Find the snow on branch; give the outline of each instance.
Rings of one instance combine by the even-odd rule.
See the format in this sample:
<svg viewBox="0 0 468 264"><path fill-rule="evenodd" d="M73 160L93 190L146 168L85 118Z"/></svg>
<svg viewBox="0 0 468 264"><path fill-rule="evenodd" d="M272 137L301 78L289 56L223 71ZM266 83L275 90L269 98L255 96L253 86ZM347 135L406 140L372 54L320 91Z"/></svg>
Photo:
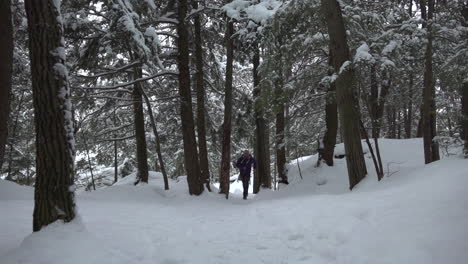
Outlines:
<svg viewBox="0 0 468 264"><path fill-rule="evenodd" d="M263 24L276 13L283 3L283 1L275 0L261 0L257 4L257 1L249 0L234 0L228 4L224 5L222 8L226 13L228 17L238 20L244 19L246 18L254 21L254 22Z"/></svg>
<svg viewBox="0 0 468 264"><path fill-rule="evenodd" d="M159 77L169 75L178 76L179 73L175 71L164 71L153 75L136 79L129 82L117 84L118 85L106 86L95 87L91 87L85 88L87 87L74 87L76 88L87 89L106 90L114 90L118 88L124 87L136 84L137 83L142 82L153 79Z"/></svg>

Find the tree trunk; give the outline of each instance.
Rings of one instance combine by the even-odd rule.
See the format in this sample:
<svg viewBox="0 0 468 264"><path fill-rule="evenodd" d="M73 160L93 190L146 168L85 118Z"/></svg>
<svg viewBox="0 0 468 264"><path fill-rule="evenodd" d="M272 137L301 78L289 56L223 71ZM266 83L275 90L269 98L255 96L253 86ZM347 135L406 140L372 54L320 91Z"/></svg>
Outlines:
<svg viewBox="0 0 468 264"><path fill-rule="evenodd" d="M136 184L140 183L138 182L148 183L148 170L147 149L145 128L143 107L142 100L142 89L140 83L135 83L133 88L132 95L133 103L134 119L134 123L136 144L137 170L137 179L135 183ZM135 73L134 80L142 77L142 68L134 68Z"/></svg>
<svg viewBox="0 0 468 264"><path fill-rule="evenodd" d="M401 139L401 111L399 110L396 115L396 120L397 120L396 124L397 138L397 139Z"/></svg>
<svg viewBox="0 0 468 264"><path fill-rule="evenodd" d="M254 150L257 161L257 169L254 176L253 192L257 194L260 190L260 186L265 185L264 180L271 178L270 173L270 166L269 143L268 133L266 121L264 118L264 104L262 98L262 90L260 85L260 78L258 73L258 69L260 62L260 51L256 43L254 43L253 70L253 75L254 89L253 94L255 102L254 108L255 114L255 145Z"/></svg>
<svg viewBox="0 0 468 264"><path fill-rule="evenodd" d="M468 159L468 79L466 76L465 79L463 79L461 95L462 111L462 129L464 144L464 157ZM464 19L463 23L464 27L468 27L468 4L464 4L462 11L462 15Z"/></svg>
<svg viewBox="0 0 468 264"><path fill-rule="evenodd" d="M13 49L13 29L11 11L11 0L2 0L0 3L0 36L2 36L2 41L0 41L0 115L0 171L3 164L7 138L8 136L8 122L10 110L10 96L12 84Z"/></svg>
<svg viewBox="0 0 468 264"><path fill-rule="evenodd" d="M378 147L378 138L374 136L374 140L376 148L378 154L377 157L374 153L374 151L369 139L368 134L364 125L362 121L360 121L361 130L362 130L364 138L365 138L369 151L371 154L375 169L376 169L376 173L379 181L383 178L383 170Z"/></svg>
<svg viewBox="0 0 468 264"><path fill-rule="evenodd" d="M72 187L74 183L73 173L74 169L74 156L75 152L72 113L72 109L68 84L68 74L65 65L63 30L60 14L60 6L56 6L57 1L49 0L38 1L34 0L26 0L25 2L28 25L33 96L35 115L36 141L36 168L35 201L33 216L33 231L38 231L43 227L59 219L68 222L74 219L75 215L74 190Z"/></svg>
<svg viewBox="0 0 468 264"><path fill-rule="evenodd" d="M433 76L433 64L432 60L433 52L433 41L432 22L434 10L434 0L428 0L427 3L428 8L426 13L426 0L421 0L421 12L424 22L423 26L427 29L427 42L425 54L425 64L424 81L423 96L422 129L424 145L424 149L425 163L427 164L440 159L439 154L439 150L437 142L433 141L433 140L436 135L436 116L435 93L435 86Z"/></svg>
<svg viewBox="0 0 468 264"><path fill-rule="evenodd" d="M227 59L226 66L225 91L224 106L224 115L223 130L221 166L220 181L220 193L226 194L226 198L228 198L230 183L230 158L231 145L232 115L232 103L233 59L233 45L232 36L234 32L234 28L233 23L229 17L227 23L226 40Z"/></svg>
<svg viewBox="0 0 468 264"><path fill-rule="evenodd" d="M93 171L92 168L92 164L91 159L89 154L89 150L86 138L84 135L82 136L87 156L88 164L91 177L92 186L94 191L96 190L95 184Z"/></svg>
<svg viewBox="0 0 468 264"><path fill-rule="evenodd" d="M181 113L182 132L183 136L185 169L186 169L189 192L192 195L200 195L203 191L203 183L201 177L201 172L199 162L197 146L195 134L194 121L192 107L192 101L190 85L189 56L189 43L186 18L188 6L187 4L187 0L178 0L178 22L177 26L178 40L177 38L178 55L177 62L178 60L179 77L179 89Z"/></svg>
<svg viewBox="0 0 468 264"><path fill-rule="evenodd" d="M282 55L280 55L280 65L278 71L278 79L275 83L275 96L277 113L276 114L276 129L275 133L276 141L276 163L279 183L289 184L288 180L286 168L286 160L285 137L285 105L286 95L284 89L283 68Z"/></svg>
<svg viewBox="0 0 468 264"><path fill-rule="evenodd" d="M388 107L386 112L387 122L387 138L394 139L398 138L397 137L396 132L396 114L395 107L396 106L392 105Z"/></svg>
<svg viewBox="0 0 468 264"><path fill-rule="evenodd" d="M372 138L379 138L381 130L386 100L391 84L391 79L387 76L387 72L383 71L382 76L383 74L381 85L380 94L379 91L377 79L377 72L375 64L371 66L371 79L369 99L369 111L371 119L372 129Z"/></svg>
<svg viewBox="0 0 468 264"><path fill-rule="evenodd" d="M462 90L462 128L464 144L464 154L465 158L468 158L468 79L465 79L463 83Z"/></svg>
<svg viewBox="0 0 468 264"><path fill-rule="evenodd" d="M203 52L202 45L203 43L201 29L201 15L197 14L194 19L195 48L196 72L196 85L197 107L197 126L198 142L200 165L201 174L201 178L206 187L208 191L211 191L210 182L210 177L206 136L205 106L205 93L204 82L203 59ZM198 10L198 2L193 0L193 8Z"/></svg>
<svg viewBox="0 0 468 264"><path fill-rule="evenodd" d="M423 132L422 128L423 124L423 119L422 115L423 113L422 104L420 107L420 117L418 121L417 129L416 133L416 137L419 138L423 137Z"/></svg>
<svg viewBox="0 0 468 264"><path fill-rule="evenodd" d="M405 134L406 138L411 138L412 123L413 107L413 87L414 77L412 72L410 72L409 77L408 99L406 114L405 121Z"/></svg>
<svg viewBox="0 0 468 264"><path fill-rule="evenodd" d="M328 166L333 166L334 150L336 142L337 133L338 127L338 112L336 100L336 85L334 81L330 81L329 86L327 89L325 110L325 114L326 130L325 135L323 139L323 145L324 145L322 158L323 158ZM329 63L329 74L330 78L333 74L332 55L330 46L328 65Z"/></svg>
<svg viewBox="0 0 468 264"><path fill-rule="evenodd" d="M286 168L286 162L285 139L285 114L284 112L285 108L284 104L285 96L283 88L283 81L276 86L276 94L278 102L278 111L276 115L276 160L279 183L288 184L288 178Z"/></svg>
<svg viewBox="0 0 468 264"><path fill-rule="evenodd" d="M146 104L147 105L148 113L149 114L152 127L155 138L156 151L157 153L159 164L160 169L163 176L165 190L169 190L168 176L167 175L165 168L164 162L162 156L160 141L159 135L151 106L150 102L148 97L144 91L142 91L142 94ZM155 163L158 164L158 162Z"/></svg>
<svg viewBox="0 0 468 264"><path fill-rule="evenodd" d="M330 45L333 56L332 60L335 71L340 74L336 80L337 100L341 125L343 132L344 141L350 188L351 189L357 184L366 176L367 172L363 154L359 124L360 117L359 106L359 102L356 96L354 75L354 71L349 63L350 58L349 49L347 44L346 33L339 3L335 0L321 0L323 13L326 21L330 38Z"/></svg>
<svg viewBox="0 0 468 264"><path fill-rule="evenodd" d="M114 143L114 182L115 184L118 180L118 151L117 140L115 140ZM114 126L115 126L117 122L116 121L116 108L114 108L113 115ZM115 138L118 136L114 135L114 139Z"/></svg>
<svg viewBox="0 0 468 264"><path fill-rule="evenodd" d="M368 101L369 101L369 114L371 118L372 130L372 136L373 138L377 137L378 138L380 133L380 129L378 113L379 112L378 108L379 108L378 98L379 98L378 84L377 80L376 63L371 66L370 72L371 76L370 77L370 93Z"/></svg>
<svg viewBox="0 0 468 264"><path fill-rule="evenodd" d="M267 189L271 189L272 181L270 164L271 162L270 156L271 158L270 151L270 140L269 142L270 136L269 127L267 121L265 120L263 132L264 144L260 147L263 147L261 151L265 157L264 165L264 169L265 173L261 174L260 181L261 188L262 187Z"/></svg>

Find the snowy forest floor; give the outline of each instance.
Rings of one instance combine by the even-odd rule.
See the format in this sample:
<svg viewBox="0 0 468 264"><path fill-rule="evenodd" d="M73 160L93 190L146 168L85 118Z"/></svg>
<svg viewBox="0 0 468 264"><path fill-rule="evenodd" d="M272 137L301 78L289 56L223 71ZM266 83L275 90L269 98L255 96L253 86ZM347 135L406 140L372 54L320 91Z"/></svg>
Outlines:
<svg viewBox="0 0 468 264"><path fill-rule="evenodd" d="M371 158L366 158L369 175L353 191L349 192L345 160L336 159L336 166L315 168L316 156L299 159L303 180L299 176L296 162L289 164L290 186L280 186L280 191L262 191L245 202L237 191L227 200L218 194L205 192L201 197L189 197L185 178L170 182L171 191L163 191L161 174L152 172L149 185L133 186L131 177L125 178L113 186L77 195L79 218L70 224L55 223L40 232L31 234L33 201L33 189L0 180L0 264L27 263L43 264L62 263L100 263L160 263L167 264L190 263L365 263L373 264L398 263L424 264L435 263L468 264L468 161L452 156L429 165L424 165L421 139L393 140L382 139L381 147L386 176L381 182L377 182ZM337 145L337 152L343 151L343 145Z"/></svg>

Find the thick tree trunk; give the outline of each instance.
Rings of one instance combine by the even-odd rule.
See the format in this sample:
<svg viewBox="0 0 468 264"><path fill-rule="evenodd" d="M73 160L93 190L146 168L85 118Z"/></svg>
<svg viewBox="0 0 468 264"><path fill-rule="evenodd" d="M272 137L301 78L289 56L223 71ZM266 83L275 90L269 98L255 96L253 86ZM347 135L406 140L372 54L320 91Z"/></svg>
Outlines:
<svg viewBox="0 0 468 264"><path fill-rule="evenodd" d="M35 113L36 141L36 169L35 202L33 217L33 231L38 231L43 227L59 219L69 223L75 216L74 190L72 187L74 183L73 173L74 169L74 141L72 111L68 81L68 74L65 65L63 30L60 14L60 7L55 5L58 1L48 0L39 1L33 0L26 0L25 2L28 25L34 109Z"/></svg>
<svg viewBox="0 0 468 264"><path fill-rule="evenodd" d="M275 84L275 104L277 109L275 127L276 125L275 138L276 148L275 146L276 154L276 164L279 181L279 183L289 184L288 180L286 166L286 159L285 136L285 107L286 95L284 89L284 80L282 54L280 54L280 65L278 68L278 78Z"/></svg>
<svg viewBox="0 0 468 264"><path fill-rule="evenodd" d="M264 181L271 178L270 171L270 165L269 144L268 131L266 121L263 116L264 112L264 104L262 101L262 91L260 85L260 77L258 73L258 69L260 62L260 51L256 43L254 43L253 70L253 75L254 89L253 94L255 102L254 110L255 112L255 145L254 150L257 161L257 169L254 176L253 192L257 194L260 190L260 186L267 186Z"/></svg>
<svg viewBox="0 0 468 264"><path fill-rule="evenodd" d="M2 0L0 3L0 36L2 36L2 41L0 41L0 171L3 164L7 138L8 134L8 122L10 110L10 96L12 84L13 49L13 30L11 10L11 0Z"/></svg>
<svg viewBox="0 0 468 264"><path fill-rule="evenodd" d="M331 81L327 89L325 110L325 114L326 130L325 135L323 139L323 145L324 145L322 158L323 158L328 166L333 166L334 150L336 142L337 133L338 127L338 112L336 100L336 85L334 81ZM332 57L331 49L330 47L329 64L330 69L328 75L332 77L334 70L333 72Z"/></svg>
<svg viewBox="0 0 468 264"><path fill-rule="evenodd" d="M198 142L200 166L201 174L201 178L207 189L211 192L210 181L210 177L206 136L205 106L205 93L204 82L203 59L203 50L202 48L203 42L201 30L201 14L195 16L194 21L195 45L196 75L196 85L197 107L197 124ZM193 8L198 10L198 2L193 0Z"/></svg>
<svg viewBox="0 0 468 264"><path fill-rule="evenodd" d="M425 64L424 81L423 96L422 129L424 145L424 149L425 163L427 164L440 159L439 154L439 148L437 143L433 140L436 135L436 116L435 93L435 86L433 76L433 64L432 60L433 52L433 41L432 22L434 10L434 0L428 0L427 3L428 8L426 13L426 0L421 0L421 13L424 20L424 25L427 30L427 38L428 42L426 46L425 57Z"/></svg>
<svg viewBox="0 0 468 264"><path fill-rule="evenodd" d="M232 103L233 59L233 45L232 36L234 32L233 22L228 18L227 24L226 39L227 60L226 65L225 91L224 106L224 115L223 130L221 166L220 181L220 193L226 194L226 198L228 198L230 182L230 168L231 164L230 159L231 144L232 116Z"/></svg>
<svg viewBox="0 0 468 264"><path fill-rule="evenodd" d="M285 138L285 114L284 112L285 108L284 104L285 96L283 88L283 82L276 85L276 94L278 102L278 111L276 115L276 160L279 183L288 184L288 180L286 168L286 161Z"/></svg>
<svg viewBox="0 0 468 264"><path fill-rule="evenodd" d="M137 169L137 179L135 183L136 184L140 183L138 182L148 183L148 167L147 152L146 135L145 128L143 107L142 100L142 89L140 83L136 83L133 88L132 94L133 104L134 118L134 122L136 145ZM135 74L134 79L142 78L142 72L141 68L134 68Z"/></svg>
<svg viewBox="0 0 468 264"><path fill-rule="evenodd" d="M189 37L187 29L188 27L186 19L188 6L187 4L187 0L178 0L178 20L177 29L178 37L177 41L178 53L179 85L179 93L180 97L182 132L183 136L185 168L187 175L187 180L189 188L189 193L192 195L200 195L203 191L203 183L201 177L201 172L199 162L197 146L195 134L194 121L192 107L192 99L190 85L189 56Z"/></svg>
<svg viewBox="0 0 468 264"><path fill-rule="evenodd" d="M155 138L156 152L158 157L159 165L159 169L160 169L163 176L165 190L169 190L169 186L167 173L166 172L161 149L159 134L157 128L156 122L154 117L150 102L148 97L144 91L142 91L142 94L144 99L147 106L149 117L150 115L150 120L153 131ZM158 162L156 162L157 166Z"/></svg>
<svg viewBox="0 0 468 264"><path fill-rule="evenodd" d="M335 71L340 74L336 80L337 100L341 125L343 132L344 141L347 164L349 180L351 189L357 184L366 176L367 172L363 154L359 124L360 116L358 99L356 97L354 71L349 63L350 58L349 49L347 44L346 33L339 3L335 0L321 0L323 13L327 23L328 31L330 38L330 45L333 56L333 64Z"/></svg>
<svg viewBox="0 0 468 264"><path fill-rule="evenodd" d="M270 139L270 133L268 125L266 121L265 119L264 127L262 136L264 139L264 144L260 147L262 148L261 152L263 153L265 159L264 164L264 169L265 173L261 174L260 180L260 184L262 188L271 189L272 181L270 163L271 165L270 144L269 137Z"/></svg>

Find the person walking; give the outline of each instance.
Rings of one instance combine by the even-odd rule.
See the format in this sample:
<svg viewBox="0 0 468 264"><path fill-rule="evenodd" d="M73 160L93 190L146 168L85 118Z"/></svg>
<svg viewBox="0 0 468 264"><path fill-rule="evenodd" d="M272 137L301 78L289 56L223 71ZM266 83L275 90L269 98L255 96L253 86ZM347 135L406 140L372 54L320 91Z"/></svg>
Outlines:
<svg viewBox="0 0 468 264"><path fill-rule="evenodd" d="M255 171L257 166L256 161L252 156L248 150L245 150L242 156L237 160L236 167L239 168L240 172L238 180L241 180L243 183L243 199L246 200L248 195L248 192L250 177L252 166Z"/></svg>

